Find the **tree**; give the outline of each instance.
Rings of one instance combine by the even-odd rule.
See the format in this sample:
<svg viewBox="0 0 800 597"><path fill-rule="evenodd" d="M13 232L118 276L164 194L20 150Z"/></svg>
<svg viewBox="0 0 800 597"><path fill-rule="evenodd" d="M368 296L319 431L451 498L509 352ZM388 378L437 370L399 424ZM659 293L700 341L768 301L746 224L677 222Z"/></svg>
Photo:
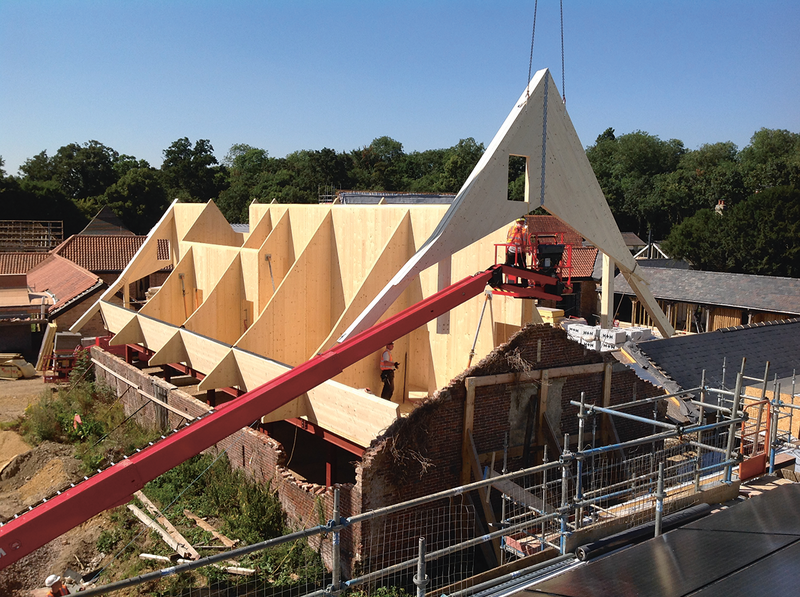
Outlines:
<svg viewBox="0 0 800 597"><path fill-rule="evenodd" d="M458 192L461 188L482 156L485 150L483 143L477 143L474 138L470 137L461 140L453 147L447 151L439 179L434 190L438 192Z"/></svg>
<svg viewBox="0 0 800 597"><path fill-rule="evenodd" d="M219 165L217 160L213 153L213 147L209 140L201 139L192 144L188 138L184 137L172 143L169 148L163 150L164 158L161 169L163 183L170 196L194 202L208 201L215 198L228 186L227 177L227 169Z"/></svg>
<svg viewBox="0 0 800 597"><path fill-rule="evenodd" d="M118 215L130 230L138 234L146 234L157 222L169 205L169 201L166 191L163 187L157 171L151 168L135 168L127 171L115 184L110 186L98 200L99 206L106 204Z"/></svg>
<svg viewBox="0 0 800 597"><path fill-rule="evenodd" d="M675 227L663 246L670 255L688 260L702 269L775 276L800 276L800 190L793 187L774 187L753 195L719 214L707 209L702 210Z"/></svg>
<svg viewBox="0 0 800 597"><path fill-rule="evenodd" d="M248 207L253 198L256 198L256 189L262 176L267 170L269 159L267 151L244 144L235 144L230 149L224 160L229 172L229 186L220 193L217 203L221 211L230 222L239 223L248 221Z"/></svg>
<svg viewBox="0 0 800 597"><path fill-rule="evenodd" d="M435 149L418 152L413 152L406 155L401 173L401 188L410 192L430 193L437 189L442 168L448 153L448 149Z"/></svg>
<svg viewBox="0 0 800 597"><path fill-rule="evenodd" d="M740 152L740 158L745 185L751 193L774 186L782 186L789 185L800 189L800 135L786 130L762 128L752 136L751 143Z"/></svg>
<svg viewBox="0 0 800 597"><path fill-rule="evenodd" d="M657 228L661 223L657 207L658 202L654 197L657 176L675 171L685 150L681 141L674 139L665 141L640 130L616 137L613 129L609 128L597 138L595 145L587 148L586 153L617 222L621 229L644 234L648 228Z"/></svg>
<svg viewBox="0 0 800 597"><path fill-rule="evenodd" d="M66 196L74 199L78 199L101 195L106 189L117 181L118 175L114 166L119 154L114 150L94 140L81 145L74 143L61 147L51 160L53 171L53 179L59 182Z"/></svg>
<svg viewBox="0 0 800 597"><path fill-rule="evenodd" d="M351 152L352 166L349 175L360 189L391 191L401 190L400 185L404 168L403 164L405 157L401 143L387 136L375 138L370 145L361 149Z"/></svg>

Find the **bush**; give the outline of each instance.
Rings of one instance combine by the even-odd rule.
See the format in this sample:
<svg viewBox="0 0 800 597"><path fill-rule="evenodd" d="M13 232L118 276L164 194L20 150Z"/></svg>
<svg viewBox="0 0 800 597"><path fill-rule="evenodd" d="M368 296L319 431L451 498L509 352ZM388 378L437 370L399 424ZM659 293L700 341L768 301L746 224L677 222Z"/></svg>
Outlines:
<svg viewBox="0 0 800 597"><path fill-rule="evenodd" d="M84 375L68 388L60 388L56 395L47 389L37 401L29 406L19 427L20 434L33 446L45 441L76 444L76 457L82 461L85 472L92 472L144 445L159 434L154 431L147 431L132 421L121 425L126 418L122 405L116 401L115 392L106 386L96 384ZM76 415L80 417L81 422L77 424Z"/></svg>

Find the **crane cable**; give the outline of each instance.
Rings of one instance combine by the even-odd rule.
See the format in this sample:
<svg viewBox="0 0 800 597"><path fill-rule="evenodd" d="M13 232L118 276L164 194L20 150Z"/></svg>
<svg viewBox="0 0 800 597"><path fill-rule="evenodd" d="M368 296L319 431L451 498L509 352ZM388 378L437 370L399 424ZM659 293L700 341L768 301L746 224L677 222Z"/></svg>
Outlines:
<svg viewBox="0 0 800 597"><path fill-rule="evenodd" d="M562 102L566 104L565 81L565 61L564 36L563 0L560 0L560 23L561 45L562 86ZM534 9L534 14L530 50L528 76L525 84L529 86L531 78L533 56L535 35L536 22L538 10L538 0L535 0ZM528 99L530 90L529 87L526 87L526 99Z"/></svg>
<svg viewBox="0 0 800 597"><path fill-rule="evenodd" d="M561 44L561 55L562 77L562 103L566 104L565 79L565 63L564 40L564 29L563 6L563 0L560 0L560 4Z"/></svg>
<svg viewBox="0 0 800 597"><path fill-rule="evenodd" d="M526 82L526 99L529 99L529 87L531 78L532 64L533 55L534 47L535 31L537 14L538 10L538 0L535 0L534 11L533 26L532 31L529 62L528 76Z"/></svg>

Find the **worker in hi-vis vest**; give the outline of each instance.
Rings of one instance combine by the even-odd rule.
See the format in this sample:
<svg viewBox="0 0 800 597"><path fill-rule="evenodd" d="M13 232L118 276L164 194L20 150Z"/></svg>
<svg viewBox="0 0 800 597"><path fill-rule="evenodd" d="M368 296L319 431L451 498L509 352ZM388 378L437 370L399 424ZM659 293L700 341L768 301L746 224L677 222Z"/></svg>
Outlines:
<svg viewBox="0 0 800 597"><path fill-rule="evenodd" d="M530 236L527 227L527 223L526 218L522 217L513 222L507 233L506 258L505 265L527 269L527 255L531 250ZM524 286L528 286L528 281L524 278L517 279L517 277L508 275L508 282L514 284L518 283Z"/></svg>
<svg viewBox="0 0 800 597"><path fill-rule="evenodd" d="M526 218L518 218L511 226L507 233L506 260L506 265L527 268L527 255L531 250Z"/></svg>
<svg viewBox="0 0 800 597"><path fill-rule="evenodd" d="M400 363L393 361L392 352L394 344L390 342L386 345L386 349L382 352L380 364L381 374L381 379L384 385L381 393L381 397L390 401L394 391L394 370L398 368Z"/></svg>

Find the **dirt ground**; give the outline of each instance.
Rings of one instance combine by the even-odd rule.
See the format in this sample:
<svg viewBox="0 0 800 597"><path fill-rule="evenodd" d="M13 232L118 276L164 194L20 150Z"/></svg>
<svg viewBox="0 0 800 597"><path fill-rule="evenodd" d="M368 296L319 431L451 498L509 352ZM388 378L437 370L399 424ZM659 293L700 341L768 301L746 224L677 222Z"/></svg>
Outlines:
<svg viewBox="0 0 800 597"><path fill-rule="evenodd" d="M32 505L77 481L81 478L79 461L74 458L72 447L47 441L32 449L16 432L0 430L0 521L5 522ZM62 574L68 567L82 573L97 568L103 554L98 554L95 546L101 530L107 525L107 515L102 514L61 536L12 565L0 571L0 596L27 597L47 593L42 590L46 576L53 573ZM0 422L10 422L21 416L28 405L36 401L43 392L52 391L52 386L43 383L41 377L24 380L0 380Z"/></svg>
<svg viewBox="0 0 800 597"><path fill-rule="evenodd" d="M16 380L0 379L0 422L9 422L14 420L23 414L25 409L30 403L34 401L45 391L52 391L53 385L43 383L41 376L28 379L20 379Z"/></svg>

